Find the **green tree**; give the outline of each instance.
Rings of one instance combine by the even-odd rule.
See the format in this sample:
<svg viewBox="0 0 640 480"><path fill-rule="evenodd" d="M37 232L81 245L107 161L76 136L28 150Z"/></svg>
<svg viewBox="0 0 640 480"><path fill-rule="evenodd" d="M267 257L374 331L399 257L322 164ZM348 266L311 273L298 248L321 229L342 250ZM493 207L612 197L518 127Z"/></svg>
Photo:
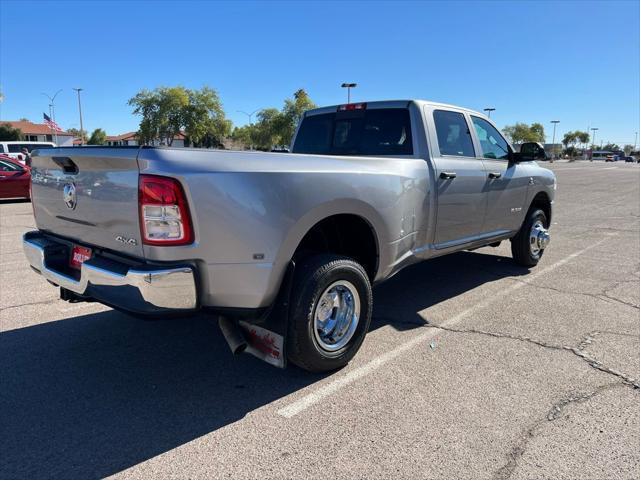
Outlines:
<svg viewBox="0 0 640 480"><path fill-rule="evenodd" d="M502 131L503 133L512 143L517 144L528 142L544 142L545 140L544 126L539 123L534 123L530 125L518 121L516 124L504 127Z"/></svg>
<svg viewBox="0 0 640 480"><path fill-rule="evenodd" d="M617 144L613 143L608 143L602 147L602 150L609 151L618 151L623 150Z"/></svg>
<svg viewBox="0 0 640 480"><path fill-rule="evenodd" d="M315 108L316 106L304 89L299 89L294 94L293 99L286 99L281 114L280 122L277 126L277 134L279 138L279 145L289 145L293 137L295 130L305 111Z"/></svg>
<svg viewBox="0 0 640 480"><path fill-rule="evenodd" d="M235 129L233 135L233 139L260 150L270 150L276 146L289 146L298 124L304 112L316 106L304 89L298 89L291 98L285 99L283 109L269 108L258 111L256 123Z"/></svg>
<svg viewBox="0 0 640 480"><path fill-rule="evenodd" d="M632 152L634 148L633 145L629 144L625 144L627 145L624 145L623 150L627 156Z"/></svg>
<svg viewBox="0 0 640 480"><path fill-rule="evenodd" d="M589 132L581 131L578 130L574 132L579 143L587 145L590 140L590 135L587 133Z"/></svg>
<svg viewBox="0 0 640 480"><path fill-rule="evenodd" d="M82 130L74 128L70 128L66 130L66 131L74 136L78 138L80 138L84 141L87 137L87 132L84 130Z"/></svg>
<svg viewBox="0 0 640 480"><path fill-rule="evenodd" d="M88 145L104 145L106 142L106 133L103 129L99 128L96 128L92 133L88 141Z"/></svg>
<svg viewBox="0 0 640 480"><path fill-rule="evenodd" d="M0 141L15 141L22 140L23 136L21 130L17 128L12 127L10 123L5 123L0 125Z"/></svg>
<svg viewBox="0 0 640 480"><path fill-rule="evenodd" d="M133 113L142 116L138 133L139 143L148 144L156 140L167 145L171 145L175 136L179 133L183 126L185 109L190 102L186 88L180 87L159 87L152 91L144 89L128 101L129 105L134 107Z"/></svg>
<svg viewBox="0 0 640 480"><path fill-rule="evenodd" d="M544 130L544 126L539 123L532 123L529 129L529 142L537 142L544 143L546 140L546 136Z"/></svg>
<svg viewBox="0 0 640 480"><path fill-rule="evenodd" d="M225 114L217 92L209 87L205 86L199 90L187 90L189 101L183 112L184 132L194 146L213 147L217 147L223 139L231 134L232 125L231 121L225 118Z"/></svg>
<svg viewBox="0 0 640 480"><path fill-rule="evenodd" d="M281 132L283 128L283 119L280 111L275 108L266 108L257 113L257 123L251 125L250 132L250 136L252 143L257 149L264 150L270 150L276 145L281 145Z"/></svg>
<svg viewBox="0 0 640 480"><path fill-rule="evenodd" d="M578 140L578 135L577 137L576 132L569 131L564 134L562 141L562 143L565 147L565 149L569 147L570 146L574 147Z"/></svg>
<svg viewBox="0 0 640 480"><path fill-rule="evenodd" d="M255 129L253 125L247 125L240 127L234 127L231 137L234 141L244 144L247 148L253 148L253 140L252 136Z"/></svg>
<svg viewBox="0 0 640 480"><path fill-rule="evenodd" d="M199 90L191 90L181 86L175 87L159 87L152 91L142 90L128 102L133 108L133 113L142 116L138 133L138 137L141 144L148 144L156 140L171 146L177 134L183 132L193 146L217 146L223 138L231 133L231 122L225 118L224 111L217 93L214 89L206 86Z"/></svg>

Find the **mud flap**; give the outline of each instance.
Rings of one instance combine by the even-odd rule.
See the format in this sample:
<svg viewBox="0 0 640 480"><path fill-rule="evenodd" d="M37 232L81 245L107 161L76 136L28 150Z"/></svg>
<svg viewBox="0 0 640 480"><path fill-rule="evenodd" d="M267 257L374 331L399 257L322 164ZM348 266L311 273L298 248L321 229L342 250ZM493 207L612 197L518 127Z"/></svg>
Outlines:
<svg viewBox="0 0 640 480"><path fill-rule="evenodd" d="M248 345L245 351L270 364L280 368L285 368L287 364L286 355L286 341L288 326L290 299L293 284L295 264L292 260L288 266L278 295L273 305L261 318L239 321L239 325L245 336Z"/></svg>

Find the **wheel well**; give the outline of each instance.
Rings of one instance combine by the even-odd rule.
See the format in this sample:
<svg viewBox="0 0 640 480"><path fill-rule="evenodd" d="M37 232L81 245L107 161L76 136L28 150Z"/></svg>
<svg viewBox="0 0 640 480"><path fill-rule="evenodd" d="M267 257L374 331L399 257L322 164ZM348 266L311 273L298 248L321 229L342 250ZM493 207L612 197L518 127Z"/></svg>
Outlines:
<svg viewBox="0 0 640 480"><path fill-rule="evenodd" d="M360 216L351 214L338 214L324 219L312 227L302 239L294 254L294 260L299 260L307 256L320 253L330 253L347 256L361 264L372 282L375 277L378 266L378 246L375 234L370 224Z"/></svg>
<svg viewBox="0 0 640 480"><path fill-rule="evenodd" d="M549 198L545 192L540 192L535 195L532 201L530 209L535 207L540 209L544 212L548 222L550 225L551 219L551 203Z"/></svg>

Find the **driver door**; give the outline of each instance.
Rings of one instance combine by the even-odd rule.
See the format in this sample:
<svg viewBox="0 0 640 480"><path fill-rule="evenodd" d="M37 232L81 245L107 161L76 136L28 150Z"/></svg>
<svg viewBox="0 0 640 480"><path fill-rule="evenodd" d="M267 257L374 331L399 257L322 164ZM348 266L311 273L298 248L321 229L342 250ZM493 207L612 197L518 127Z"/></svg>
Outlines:
<svg viewBox="0 0 640 480"><path fill-rule="evenodd" d="M530 178L525 164L509 163L509 155L510 147L508 143L496 128L488 120L471 114L472 121L478 144L478 157L482 159L486 168L485 189L487 193L487 206L482 229L485 234L499 234L518 229L526 212L525 202Z"/></svg>

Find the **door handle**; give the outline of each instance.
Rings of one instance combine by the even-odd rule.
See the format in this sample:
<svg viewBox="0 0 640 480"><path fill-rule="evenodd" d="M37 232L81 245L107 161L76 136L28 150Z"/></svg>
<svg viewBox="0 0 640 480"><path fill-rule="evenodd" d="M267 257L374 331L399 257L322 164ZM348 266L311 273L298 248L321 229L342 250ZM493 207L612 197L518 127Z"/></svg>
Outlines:
<svg viewBox="0 0 640 480"><path fill-rule="evenodd" d="M488 174L488 178L491 179L496 179L501 177L502 175L502 173L498 172L491 172Z"/></svg>
<svg viewBox="0 0 640 480"><path fill-rule="evenodd" d="M454 172L446 172L442 171L439 175L441 179L452 179L456 178L457 174Z"/></svg>

